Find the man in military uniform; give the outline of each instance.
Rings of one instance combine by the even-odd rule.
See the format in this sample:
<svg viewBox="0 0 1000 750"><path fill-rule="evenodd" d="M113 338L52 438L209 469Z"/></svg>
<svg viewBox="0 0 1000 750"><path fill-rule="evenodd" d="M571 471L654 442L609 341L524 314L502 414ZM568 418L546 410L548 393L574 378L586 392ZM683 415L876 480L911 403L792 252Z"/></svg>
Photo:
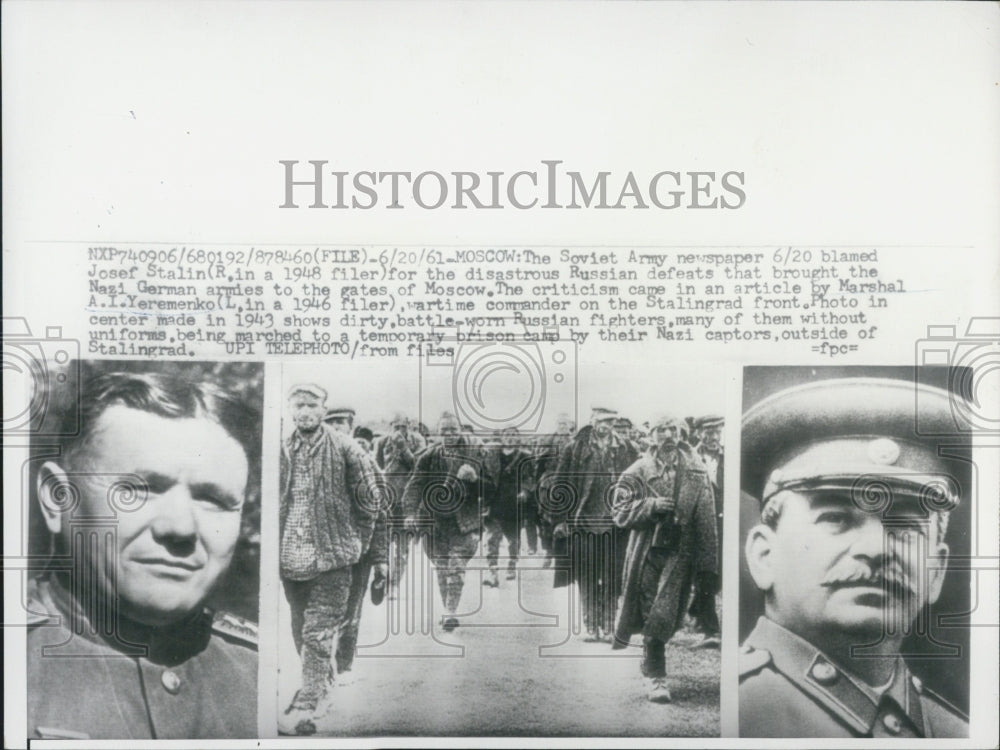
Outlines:
<svg viewBox="0 0 1000 750"><path fill-rule="evenodd" d="M26 604L30 616L27 640L27 702L29 731L35 738L138 739L248 738L256 736L257 673L256 626L235 616L205 610L204 603L229 566L238 539L252 456L259 455L259 417L233 396L210 385L158 374L106 373L86 383L80 396L81 430L56 459L44 462L38 473L37 494L54 549L50 573L31 582Z"/></svg>
<svg viewBox="0 0 1000 750"><path fill-rule="evenodd" d="M405 526L414 532L426 531L425 543L428 554L436 568L439 588L445 612L441 619L443 629L450 632L460 625L456 615L463 591L466 567L478 548L482 525L481 511L482 487L485 483L482 446L472 436L463 432L458 420L453 414L446 412L441 417L438 427L439 442L434 443L417 457L417 462L404 494Z"/></svg>
<svg viewBox="0 0 1000 750"><path fill-rule="evenodd" d="M499 587L497 571L501 542L506 539L508 550L507 580L514 580L520 552L520 534L522 517L529 493L533 489L532 456L520 447L521 440L516 427L507 427L499 433L500 444L490 447L486 462L490 479L489 485L485 487L486 528L489 532L486 545L489 571L482 581L485 586Z"/></svg>
<svg viewBox="0 0 1000 750"><path fill-rule="evenodd" d="M699 440L695 450L705 467L712 486L714 500L717 536L717 570L721 572L722 562L723 500L724 492L724 457L722 443L724 419L721 415L711 415L702 417L696 421L696 433ZM704 588L698 589L690 607L690 613L695 619L697 628L703 635L703 639L696 647L707 648L719 648L721 644L721 628L716 607L716 595L719 591L717 586L715 590Z"/></svg>
<svg viewBox="0 0 1000 750"><path fill-rule="evenodd" d="M583 625L586 630L585 641L611 643L621 585L628 533L614 524L611 513L612 490L621 472L633 464L638 457L636 449L613 432L613 425L618 413L598 406L593 411L591 424L581 429L561 454L553 482L545 490L550 498L547 502L554 524L554 554L559 557L569 557L568 576L558 569L553 581L556 588L576 583L580 594ZM569 502L561 504L560 497L565 497Z"/></svg>
<svg viewBox="0 0 1000 750"><path fill-rule="evenodd" d="M292 734L315 734L315 720L328 711L335 674L331 660L334 641L346 622L352 587L357 577L360 562L369 548L381 502L372 461L349 435L353 411L344 409L328 416L338 429L324 423L326 391L316 384L298 384L289 391L289 407L296 429L283 441L280 464L279 545L280 577L291 612L293 639L302 660L302 686L280 719L279 731Z"/></svg>
<svg viewBox="0 0 1000 750"><path fill-rule="evenodd" d="M336 670L335 687L353 684L356 678L353 668L357 647L362 611L370 580L375 591L383 592L388 574L388 546L386 509L381 502L376 512L374 529L367 548L351 569L351 579L344 619L340 627L334 659ZM353 437L361 449L363 458L369 466L370 474L378 479L378 470L369 449L358 435L358 431L366 428L353 429L355 410L349 407L329 408L323 421L335 431ZM385 488L383 482L377 482L381 490ZM369 429L369 445L371 433Z"/></svg>
<svg viewBox="0 0 1000 750"><path fill-rule="evenodd" d="M532 494L531 504L536 510L539 542L545 554L544 567L550 567L553 560L552 553L553 541L552 536L554 523L552 511L558 509L550 507L552 498L547 489L555 476L555 472L561 452L572 439L575 426L574 422L568 414L562 413L557 416L556 433L539 437L534 448L534 468L535 490ZM531 537L529 531L529 545Z"/></svg>
<svg viewBox="0 0 1000 750"><path fill-rule="evenodd" d="M949 393L902 380L854 378L816 382L783 391L755 405L744 415L742 457L744 502L759 503L761 522L748 533L745 550L749 572L764 598L764 614L741 647L739 703L741 737L967 737L967 719L913 676L899 654L904 634L940 595L949 548L945 541L950 511L960 499L957 471L939 456L937 443L925 435L954 432ZM922 434L915 431L915 395L921 409Z"/></svg>
<svg viewBox="0 0 1000 750"><path fill-rule="evenodd" d="M679 441L680 420L665 416L652 422L653 447L623 472L614 489L613 519L619 527L630 530L624 566L623 602L615 633L613 648L626 648L633 633L642 632L644 653L641 670L648 681L648 700L657 703L668 703L672 699L666 679L665 646L683 622L687 602L693 584L698 592L708 589L713 598L718 578L713 498L705 467L686 444Z"/></svg>

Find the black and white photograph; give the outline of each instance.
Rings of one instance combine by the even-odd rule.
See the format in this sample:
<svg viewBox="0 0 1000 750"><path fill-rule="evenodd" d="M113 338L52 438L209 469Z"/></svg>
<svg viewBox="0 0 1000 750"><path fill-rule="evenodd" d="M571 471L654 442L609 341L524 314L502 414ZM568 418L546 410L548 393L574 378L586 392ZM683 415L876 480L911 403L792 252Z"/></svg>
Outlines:
<svg viewBox="0 0 1000 750"><path fill-rule="evenodd" d="M281 461L278 728L281 735L354 736L374 735L719 736L719 715L724 379L699 367L670 366L648 371L601 365L581 367L532 344L502 343L458 351L452 366L429 369L284 365ZM494 368L518 360L524 367Z"/></svg>
<svg viewBox="0 0 1000 750"><path fill-rule="evenodd" d="M38 433L52 438L33 442L27 470L31 478L29 547L32 561L22 603L27 613L27 721L34 739L231 739L257 736L257 637L261 504L260 468L263 365L253 363L114 361L83 360L47 374L62 386L55 390Z"/></svg>
<svg viewBox="0 0 1000 750"><path fill-rule="evenodd" d="M968 404L971 382L962 368L866 367L749 367L744 369L744 411L741 428L741 538L739 692L739 724L741 737L892 738L960 738L968 736L971 595L969 565L972 506L976 505Z"/></svg>

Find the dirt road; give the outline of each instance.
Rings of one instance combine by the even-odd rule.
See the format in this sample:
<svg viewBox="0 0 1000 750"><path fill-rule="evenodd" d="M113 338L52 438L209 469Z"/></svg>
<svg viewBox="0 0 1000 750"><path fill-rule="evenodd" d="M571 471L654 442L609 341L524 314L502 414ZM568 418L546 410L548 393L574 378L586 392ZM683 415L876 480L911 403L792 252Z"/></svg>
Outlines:
<svg viewBox="0 0 1000 750"><path fill-rule="evenodd" d="M317 723L320 736L456 735L675 736L719 736L719 651L690 649L700 638L692 631L682 630L667 647L667 665L674 702L665 706L647 702L639 665L641 639L637 636L628 649L613 651L606 643L585 643L576 633L567 589L552 590L552 569L542 569L542 555L524 557L516 581L502 580L499 590L481 585L483 571L475 566L468 572L460 610L461 627L449 633L439 628L440 603L432 567L419 552L409 578L410 590L394 601L386 600L377 608L366 600L353 683L335 687L333 709ZM279 661L286 666L279 675L279 711L287 706L299 683L299 664L292 644L287 608L281 603Z"/></svg>

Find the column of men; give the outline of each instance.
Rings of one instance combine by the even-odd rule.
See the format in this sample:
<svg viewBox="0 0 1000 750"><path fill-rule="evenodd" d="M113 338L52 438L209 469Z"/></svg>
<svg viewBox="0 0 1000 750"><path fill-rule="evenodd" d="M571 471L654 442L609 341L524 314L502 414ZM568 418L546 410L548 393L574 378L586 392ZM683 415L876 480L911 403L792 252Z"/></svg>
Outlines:
<svg viewBox="0 0 1000 750"><path fill-rule="evenodd" d="M507 544L506 580L516 579L523 531L530 555L543 551L545 569L557 559L554 587L574 586L580 603L583 640L624 649L633 633L642 633L645 657L642 664L652 702L669 702L663 648L682 622L693 590L690 612L706 638L701 645L718 647L719 624L714 600L718 585L722 484L721 416L686 422L664 416L648 423L648 435L610 409L594 408L591 422L578 431L567 414L559 417L554 435L522 436L513 426L482 439L450 413L443 413L434 432L395 413L384 436L354 425L354 409L326 407L327 391L316 384L298 384L289 391L289 410L296 429L283 441L280 515L280 573L291 612L294 641L302 660L302 684L282 718L282 731L301 735L316 732L315 720L332 708L333 687L350 681L363 602L374 570L370 596L377 605L387 588L390 599L398 596L407 566L408 533L419 533L435 570L444 611L437 625L447 632L457 628L467 566L482 543L489 567L482 584L499 588L498 567L502 542Z"/></svg>

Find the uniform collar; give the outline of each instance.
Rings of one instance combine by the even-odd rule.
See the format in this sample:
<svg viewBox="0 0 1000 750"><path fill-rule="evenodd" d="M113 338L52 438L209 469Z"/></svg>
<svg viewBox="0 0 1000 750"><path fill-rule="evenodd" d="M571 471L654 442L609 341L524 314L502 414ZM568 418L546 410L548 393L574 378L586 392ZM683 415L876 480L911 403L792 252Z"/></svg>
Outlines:
<svg viewBox="0 0 1000 750"><path fill-rule="evenodd" d="M761 617L745 644L769 652L774 667L801 690L820 703L859 734L870 735L879 714L880 706L888 702L894 703L896 710L907 717L918 734L922 734L924 726L919 697L913 678L902 659L897 656L893 679L885 690L878 691L843 669L812 644L766 617Z"/></svg>
<svg viewBox="0 0 1000 750"><path fill-rule="evenodd" d="M113 608L100 607L96 611L96 617L64 586L58 575L51 575L34 582L33 592L49 614L61 618L63 626L75 632L73 637L82 637L94 643L101 643L125 655L141 655L155 663L171 666L183 662L206 647L211 636L212 613L208 610L200 609L179 622L163 627L147 626L125 618ZM101 622L101 617L118 617L115 623Z"/></svg>

